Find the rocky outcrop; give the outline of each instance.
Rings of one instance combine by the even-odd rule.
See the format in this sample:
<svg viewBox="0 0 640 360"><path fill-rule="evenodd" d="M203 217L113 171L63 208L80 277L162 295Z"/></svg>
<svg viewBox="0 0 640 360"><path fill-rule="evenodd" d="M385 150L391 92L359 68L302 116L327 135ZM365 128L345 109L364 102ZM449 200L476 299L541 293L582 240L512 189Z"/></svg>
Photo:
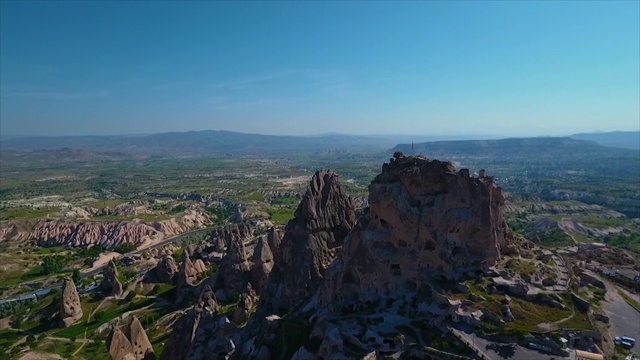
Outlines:
<svg viewBox="0 0 640 360"><path fill-rule="evenodd" d="M207 242L212 245L211 251L221 252L233 243L243 243L252 238L253 236L253 228L248 224L231 224L219 228L213 229L208 235Z"/></svg>
<svg viewBox="0 0 640 360"><path fill-rule="evenodd" d="M215 289L219 289L219 298L224 302L236 296L241 293L251 278L251 272L253 265L250 260L250 252L242 241L237 240L230 243L225 256L221 264L215 280Z"/></svg>
<svg viewBox="0 0 640 360"><path fill-rule="evenodd" d="M187 210L183 216L157 222L153 223L153 227L160 233L164 234L165 237L177 235L192 230L209 226L212 220L211 216L207 212L192 210Z"/></svg>
<svg viewBox="0 0 640 360"><path fill-rule="evenodd" d="M118 273L117 268L115 263L112 259L102 272L103 276L103 280L101 285L103 292L109 296L114 296L118 297L122 295L123 291L122 285L118 279Z"/></svg>
<svg viewBox="0 0 640 360"><path fill-rule="evenodd" d="M275 227L271 227L268 232L267 237L268 245L272 251L276 251L280 248L282 240L282 234Z"/></svg>
<svg viewBox="0 0 640 360"><path fill-rule="evenodd" d="M237 339L233 336L237 333L235 325L231 324L226 317L217 315L218 308L213 291L209 286L205 286L196 305L181 318L176 325L163 350L161 359L171 360L190 359L229 359L235 352Z"/></svg>
<svg viewBox="0 0 640 360"><path fill-rule="evenodd" d="M332 172L316 172L292 219L286 226L285 233L267 284L261 296L260 310L267 314L283 314L294 306L308 299L320 285L325 275L325 271L334 258L336 250L340 247L356 221L355 207L350 197L347 196L340 184L338 175Z"/></svg>
<svg viewBox="0 0 640 360"><path fill-rule="evenodd" d="M248 283L245 290L241 295L231 319L232 323L239 325L247 321L251 313L253 308L257 301L257 296L250 283Z"/></svg>
<svg viewBox="0 0 640 360"><path fill-rule="evenodd" d="M62 295L60 311L60 327L68 327L70 326L82 318L83 314L79 297L75 284L69 277L63 280L62 289Z"/></svg>
<svg viewBox="0 0 640 360"><path fill-rule="evenodd" d="M107 340L106 345L112 360L155 360L156 357L145 330L136 316L133 316L132 322L128 325L128 337L120 330L114 327L111 332Z"/></svg>
<svg viewBox="0 0 640 360"><path fill-rule="evenodd" d="M599 279L591 275L586 272L584 272L579 276L580 278L580 286L587 286L592 285L603 289L607 289L604 283Z"/></svg>
<svg viewBox="0 0 640 360"><path fill-rule="evenodd" d="M199 275L207 270L207 269L202 260L198 259L195 262L190 259L190 255L186 250L184 253L184 260L176 276L177 293L179 303L186 296L191 293L191 291L197 280Z"/></svg>
<svg viewBox="0 0 640 360"><path fill-rule="evenodd" d="M179 270L178 266L172 256L169 255L165 256L159 261L154 270L157 280L164 283L172 283L175 277Z"/></svg>
<svg viewBox="0 0 640 360"><path fill-rule="evenodd" d="M500 256L500 247L508 245L507 228L502 216L501 209L504 200L500 188L495 185L490 177L479 178L470 176L469 171L465 169L457 171L451 163L414 156L407 157L397 152L389 163L383 165L382 173L375 178L369 187L369 209L353 230L345 244L339 257L334 263L319 295L320 304L329 307L340 306L340 302L353 303L388 295L396 295L404 291L414 292L423 284L433 280L460 278L465 273L482 271L493 265Z"/></svg>
<svg viewBox="0 0 640 360"><path fill-rule="evenodd" d="M252 256L253 265L251 283L259 290L263 288L266 284L270 273L273 267L273 254L269 245L268 239L261 237L254 249L253 258Z"/></svg>
<svg viewBox="0 0 640 360"><path fill-rule="evenodd" d="M133 352L136 360L155 360L155 355L151 344L149 340L145 330L140 322L136 316L133 316L133 319L129 327L129 335L130 341L133 347Z"/></svg>
<svg viewBox="0 0 640 360"><path fill-rule="evenodd" d="M131 343L121 330L114 327L111 332L107 339L106 344L108 350L112 360L135 360L135 356L133 354L133 347Z"/></svg>

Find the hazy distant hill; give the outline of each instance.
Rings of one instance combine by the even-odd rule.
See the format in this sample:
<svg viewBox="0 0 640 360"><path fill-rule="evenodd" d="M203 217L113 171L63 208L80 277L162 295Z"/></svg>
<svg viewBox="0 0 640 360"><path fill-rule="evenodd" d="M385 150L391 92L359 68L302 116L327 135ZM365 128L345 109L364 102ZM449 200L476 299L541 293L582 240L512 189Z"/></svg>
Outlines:
<svg viewBox="0 0 640 360"><path fill-rule="evenodd" d="M66 147L74 149L86 149L96 151L116 151L140 154L167 156L231 155L262 155L311 154L319 152L334 151L372 152L385 150L396 143L389 139L383 140L371 137L344 135L326 135L310 137L298 136L281 136L250 134L226 131L192 131L182 132L163 133L148 135L112 136L16 137L4 138L0 143L0 148L4 150L19 150L54 149Z"/></svg>
<svg viewBox="0 0 640 360"><path fill-rule="evenodd" d="M437 158L478 157L501 158L528 157L534 160L538 157L561 157L586 156L592 154L630 154L629 150L616 149L602 146L593 142L575 139L568 137L539 137L537 138L514 138L494 140L446 141L430 142L415 144L400 144L393 148L390 152L401 151L407 154L422 154L428 157Z"/></svg>
<svg viewBox="0 0 640 360"><path fill-rule="evenodd" d="M595 133L584 133L572 135L571 138L585 140L593 141L601 145L613 147L640 150L640 131L615 131L617 132Z"/></svg>
<svg viewBox="0 0 640 360"><path fill-rule="evenodd" d="M0 165L23 165L27 166L39 163L85 162L133 159L132 155L119 152L98 152L86 150L63 148L58 149L43 149L31 151L2 150L0 153Z"/></svg>

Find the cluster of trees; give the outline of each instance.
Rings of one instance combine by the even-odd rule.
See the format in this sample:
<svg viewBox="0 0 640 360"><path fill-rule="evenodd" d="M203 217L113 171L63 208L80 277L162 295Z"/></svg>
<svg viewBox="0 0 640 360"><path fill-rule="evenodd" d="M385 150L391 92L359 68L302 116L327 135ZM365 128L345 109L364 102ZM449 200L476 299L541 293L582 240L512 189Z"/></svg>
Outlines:
<svg viewBox="0 0 640 360"><path fill-rule="evenodd" d="M137 247L132 243L127 242L120 245L119 245L112 250L121 254L125 254L129 252L133 251L137 249Z"/></svg>
<svg viewBox="0 0 640 360"><path fill-rule="evenodd" d="M215 206L211 206L209 207L205 207L205 211L214 216L215 217L214 221L214 225L224 225L226 221L229 217L230 213L226 208L222 207Z"/></svg>
<svg viewBox="0 0 640 360"><path fill-rule="evenodd" d="M60 256L53 255L51 256L47 256L43 258L42 271L44 275L56 274L62 271L62 270L66 264L64 257Z"/></svg>

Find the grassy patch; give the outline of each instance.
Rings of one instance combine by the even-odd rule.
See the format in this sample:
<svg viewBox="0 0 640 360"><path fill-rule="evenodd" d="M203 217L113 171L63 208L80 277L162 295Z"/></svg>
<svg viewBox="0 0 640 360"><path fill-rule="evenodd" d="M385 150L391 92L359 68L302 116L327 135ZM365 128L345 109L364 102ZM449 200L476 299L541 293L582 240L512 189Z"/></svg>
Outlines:
<svg viewBox="0 0 640 360"><path fill-rule="evenodd" d="M42 339L37 342L36 349L37 350L44 352L52 353L60 355L64 358L71 358L72 354L79 348L81 344L69 341L65 341L49 339Z"/></svg>
<svg viewBox="0 0 640 360"><path fill-rule="evenodd" d="M70 338L83 336L86 329L88 335L93 333L98 327L122 315L126 312L138 309L155 303L153 299L138 299L126 305L118 305L117 303L113 304L106 309L101 309L97 314L98 316L88 321L88 316L90 309L84 310L83 306L83 317L79 323L54 333L53 335L60 337L65 337Z"/></svg>
<svg viewBox="0 0 640 360"><path fill-rule="evenodd" d="M56 213L60 210L52 207L40 208L18 207L20 208L6 208L0 209L0 221L5 220L30 219L44 218L51 214L51 215Z"/></svg>
<svg viewBox="0 0 640 360"><path fill-rule="evenodd" d="M578 311L576 311L574 315L569 319L558 324L561 329L566 330L578 330L591 329L593 328L589 320L587 315Z"/></svg>
<svg viewBox="0 0 640 360"><path fill-rule="evenodd" d="M627 303L638 311L640 311L640 303L639 303L634 299L630 297L624 292L620 290L617 290L620 295Z"/></svg>
<svg viewBox="0 0 640 360"><path fill-rule="evenodd" d="M82 348L76 355L79 359L80 358L95 360L110 360L111 358L107 350L107 348L103 340L98 340L86 343Z"/></svg>
<svg viewBox="0 0 640 360"><path fill-rule="evenodd" d="M104 199L106 200L102 200L90 203L89 206L95 208L101 209L108 208L114 208L123 203L125 203L125 201L117 199Z"/></svg>
<svg viewBox="0 0 640 360"><path fill-rule="evenodd" d="M24 337L16 332L12 330L4 329L6 330L0 330L0 350L0 355L2 355L4 351L9 349L11 347L17 342Z"/></svg>
<svg viewBox="0 0 640 360"><path fill-rule="evenodd" d="M293 219L294 215L295 209L289 208L271 208L266 211L270 215L270 219L274 222L278 224L286 224L289 220Z"/></svg>
<svg viewBox="0 0 640 360"><path fill-rule="evenodd" d="M605 228L612 227L617 227L625 225L625 223L628 221L624 219L611 219L589 216L591 217L580 217L575 220L589 227Z"/></svg>
<svg viewBox="0 0 640 360"><path fill-rule="evenodd" d="M244 197L248 201L252 201L261 202L265 201L265 196L259 192L253 192Z"/></svg>
<svg viewBox="0 0 640 360"><path fill-rule="evenodd" d="M505 267L514 271L524 276L529 276L534 275L537 271L536 267L532 262L516 259L511 259L506 262Z"/></svg>

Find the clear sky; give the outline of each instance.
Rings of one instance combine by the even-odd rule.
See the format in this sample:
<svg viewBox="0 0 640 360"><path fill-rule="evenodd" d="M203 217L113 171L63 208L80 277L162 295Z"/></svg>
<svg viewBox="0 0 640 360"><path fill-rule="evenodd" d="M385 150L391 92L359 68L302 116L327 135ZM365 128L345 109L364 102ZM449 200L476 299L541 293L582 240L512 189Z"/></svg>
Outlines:
<svg viewBox="0 0 640 360"><path fill-rule="evenodd" d="M122 134L215 129L271 134L313 134L331 132L358 134L450 134L555 135L595 131L640 129L640 2L553 1L453 2L263 2L73 1L19 2L1 1L0 8L0 132L4 134L73 135L90 134Z"/></svg>

